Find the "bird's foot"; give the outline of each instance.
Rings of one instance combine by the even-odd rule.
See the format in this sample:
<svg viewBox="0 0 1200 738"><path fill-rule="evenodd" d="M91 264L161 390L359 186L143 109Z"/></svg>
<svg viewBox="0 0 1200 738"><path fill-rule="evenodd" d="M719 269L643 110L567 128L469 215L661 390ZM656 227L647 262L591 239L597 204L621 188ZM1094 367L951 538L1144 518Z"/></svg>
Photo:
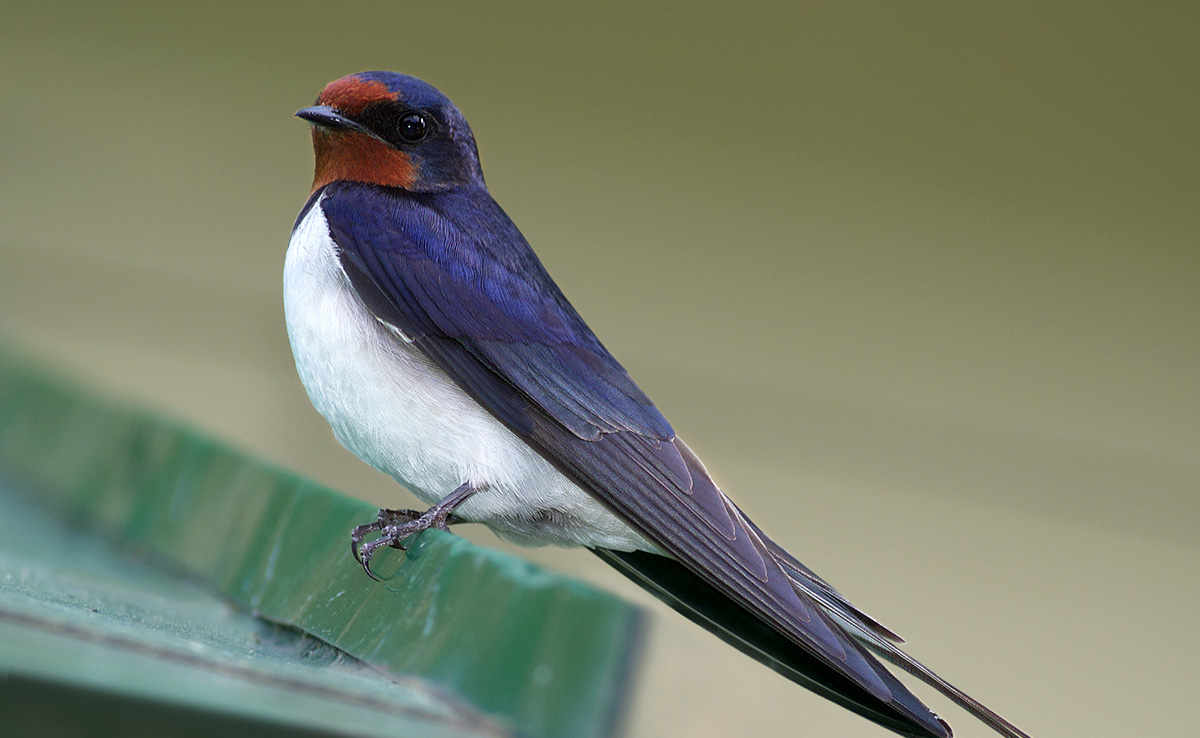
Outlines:
<svg viewBox="0 0 1200 738"><path fill-rule="evenodd" d="M424 512L409 509L401 510L380 509L376 521L354 528L351 534L351 553L371 579L382 581L370 568L370 561L377 550L385 546L407 551L403 541L409 537L429 528L448 530L448 526L464 521L452 513L455 508L478 489L465 484ZM381 534L379 538L363 543L365 536L377 531Z"/></svg>

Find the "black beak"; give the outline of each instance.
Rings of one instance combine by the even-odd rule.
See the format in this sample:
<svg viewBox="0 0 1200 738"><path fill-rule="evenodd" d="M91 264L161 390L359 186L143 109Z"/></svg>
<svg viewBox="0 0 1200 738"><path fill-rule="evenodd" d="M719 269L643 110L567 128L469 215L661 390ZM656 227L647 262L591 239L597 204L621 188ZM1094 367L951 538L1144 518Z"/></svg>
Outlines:
<svg viewBox="0 0 1200 738"><path fill-rule="evenodd" d="M370 133L364 126L343 116L334 109L325 105L317 105L304 108L296 112L296 116L318 126L333 130L354 130L366 133Z"/></svg>

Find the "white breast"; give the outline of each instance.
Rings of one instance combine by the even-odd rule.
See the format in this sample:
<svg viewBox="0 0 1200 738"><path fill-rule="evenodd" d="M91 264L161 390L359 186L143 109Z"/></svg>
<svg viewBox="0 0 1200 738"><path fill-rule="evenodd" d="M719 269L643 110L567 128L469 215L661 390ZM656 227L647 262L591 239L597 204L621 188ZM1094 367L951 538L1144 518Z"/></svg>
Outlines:
<svg viewBox="0 0 1200 738"><path fill-rule="evenodd" d="M328 421L341 444L377 469L395 478L425 502L432 504L465 482L485 489L467 500L456 512L465 519L488 524L499 534L523 544L582 545L626 550L654 548L568 479L480 406L422 353L374 318L357 297L342 269L319 202L310 209L293 233L284 266L284 302L288 333L300 378L314 406Z"/></svg>

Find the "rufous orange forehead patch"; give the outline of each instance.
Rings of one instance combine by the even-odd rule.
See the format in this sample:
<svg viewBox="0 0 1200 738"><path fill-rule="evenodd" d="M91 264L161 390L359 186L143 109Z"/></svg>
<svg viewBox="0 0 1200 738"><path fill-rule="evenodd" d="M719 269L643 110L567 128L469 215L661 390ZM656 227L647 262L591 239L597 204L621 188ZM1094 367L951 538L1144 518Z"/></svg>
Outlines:
<svg viewBox="0 0 1200 738"><path fill-rule="evenodd" d="M320 94L317 100L318 104L327 105L346 115L354 115L360 112L368 105L375 102L394 100L394 94L390 92L385 84L376 80L364 80L355 75L350 75L329 83Z"/></svg>

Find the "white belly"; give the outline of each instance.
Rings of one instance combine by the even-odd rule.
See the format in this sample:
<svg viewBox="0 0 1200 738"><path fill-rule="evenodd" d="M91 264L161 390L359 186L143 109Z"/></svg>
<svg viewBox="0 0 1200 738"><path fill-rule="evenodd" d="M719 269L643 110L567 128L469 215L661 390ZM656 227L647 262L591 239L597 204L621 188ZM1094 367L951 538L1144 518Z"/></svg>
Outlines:
<svg viewBox="0 0 1200 738"><path fill-rule="evenodd" d="M523 544L581 545L625 550L656 549L568 479L487 412L424 355L376 320L357 297L342 269L319 201L296 227L287 252L284 275L284 300L287 328L299 375L315 408L327 419L341 444L380 471L393 477L427 503L433 504L465 482L484 489L465 501L455 513L466 519L487 524L500 535Z"/></svg>

